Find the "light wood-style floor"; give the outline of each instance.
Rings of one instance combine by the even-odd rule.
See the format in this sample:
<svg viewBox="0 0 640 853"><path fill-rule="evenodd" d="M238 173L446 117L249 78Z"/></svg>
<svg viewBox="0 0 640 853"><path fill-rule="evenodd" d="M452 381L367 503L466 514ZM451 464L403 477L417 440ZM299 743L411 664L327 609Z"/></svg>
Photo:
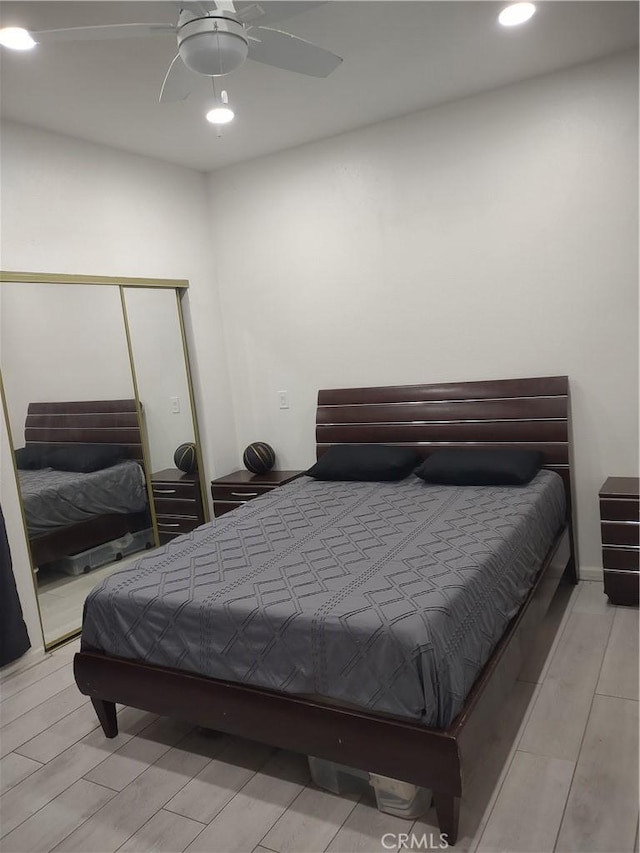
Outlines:
<svg viewBox="0 0 640 853"><path fill-rule="evenodd" d="M129 562L133 562L141 554L137 553L121 560L110 563L85 574L74 576L49 569L40 569L37 577L38 583L37 590L45 643L50 646L62 638L80 629L81 625L84 600L90 591L103 579L111 574L124 568Z"/></svg>
<svg viewBox="0 0 640 853"><path fill-rule="evenodd" d="M203 732L185 724L126 708L119 711L120 733L115 740L104 739L90 704L74 686L71 664L77 641L34 663L33 659L2 674L0 714L0 810L1 848L5 853L59 851L164 851L311 853L315 851L381 851L398 849L398 833L410 834L401 849L428 849L430 832L435 850L440 843L433 810L414 823L380 813L368 796L337 797L311 785L305 758L247 741ZM498 726L499 736L485 747L485 757L463 800L458 851L605 851L609 853L638 850L638 610L608 606L600 584L584 583L561 590L548 614L545 640L519 680Z"/></svg>

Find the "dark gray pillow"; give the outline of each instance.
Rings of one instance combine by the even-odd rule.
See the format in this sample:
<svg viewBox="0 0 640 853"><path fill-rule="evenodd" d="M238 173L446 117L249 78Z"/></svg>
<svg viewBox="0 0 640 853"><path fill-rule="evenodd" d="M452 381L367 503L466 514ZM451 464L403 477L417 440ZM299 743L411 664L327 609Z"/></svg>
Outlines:
<svg viewBox="0 0 640 853"><path fill-rule="evenodd" d="M320 480L335 481L396 481L406 478L419 463L420 459L416 452L408 448L385 445L335 445L328 449L321 457L316 464L307 471L307 475Z"/></svg>
<svg viewBox="0 0 640 853"><path fill-rule="evenodd" d="M46 452L49 448L45 445L35 444L30 445L14 450L17 470L34 470L48 467L44 460Z"/></svg>
<svg viewBox="0 0 640 853"><path fill-rule="evenodd" d="M101 444L70 444L65 446L59 446L52 449L45 456L47 466L60 471L66 471L88 473L110 467L126 459L132 458L127 447L119 445Z"/></svg>
<svg viewBox="0 0 640 853"><path fill-rule="evenodd" d="M522 485L528 483L543 465L543 456L541 452L527 450L475 449L444 449L432 453L414 473L428 483L463 486L468 485Z"/></svg>

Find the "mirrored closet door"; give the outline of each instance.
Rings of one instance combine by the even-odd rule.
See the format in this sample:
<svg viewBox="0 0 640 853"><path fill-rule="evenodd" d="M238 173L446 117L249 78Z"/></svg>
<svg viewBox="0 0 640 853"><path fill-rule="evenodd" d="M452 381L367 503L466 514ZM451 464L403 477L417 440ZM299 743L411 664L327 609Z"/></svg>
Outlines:
<svg viewBox="0 0 640 853"><path fill-rule="evenodd" d="M177 535L188 532L203 523L206 500L202 493L202 483L199 477L197 430L187 365L184 332L176 292L165 289L123 287L123 300L144 430L148 439L152 503L160 544L165 544ZM182 469L176 467L176 458Z"/></svg>
<svg viewBox="0 0 640 853"><path fill-rule="evenodd" d="M102 577L121 567L128 560L202 524L209 516L200 476L201 457L180 305L180 285L153 287L153 280L134 286L118 281L81 279L68 283L55 276L2 273L0 296L1 364L7 422L13 444L16 474L46 644L48 648L80 631L84 597Z"/></svg>

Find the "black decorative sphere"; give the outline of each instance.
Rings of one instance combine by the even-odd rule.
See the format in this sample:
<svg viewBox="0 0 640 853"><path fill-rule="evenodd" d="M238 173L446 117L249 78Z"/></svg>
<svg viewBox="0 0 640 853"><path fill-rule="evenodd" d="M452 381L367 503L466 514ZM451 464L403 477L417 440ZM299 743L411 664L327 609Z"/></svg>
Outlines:
<svg viewBox="0 0 640 853"><path fill-rule="evenodd" d="M266 443L262 442L254 442L245 449L243 456L243 463L248 470L255 474L261 474L270 470L273 466L275 462L275 453L272 447Z"/></svg>
<svg viewBox="0 0 640 853"><path fill-rule="evenodd" d="M187 473L193 473L197 467L196 445L192 443L184 443L177 448L174 455L174 462L177 468Z"/></svg>

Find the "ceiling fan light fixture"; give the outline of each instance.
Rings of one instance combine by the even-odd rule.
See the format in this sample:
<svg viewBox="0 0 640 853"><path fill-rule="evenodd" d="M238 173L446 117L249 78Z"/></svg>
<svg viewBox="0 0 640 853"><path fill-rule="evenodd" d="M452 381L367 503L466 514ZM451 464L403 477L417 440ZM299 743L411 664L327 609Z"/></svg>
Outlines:
<svg viewBox="0 0 640 853"><path fill-rule="evenodd" d="M531 18L536 11L536 6L530 2L517 2L505 7L499 14L498 19L499 23L506 27L516 26L525 22Z"/></svg>
<svg viewBox="0 0 640 853"><path fill-rule="evenodd" d="M248 41L242 25L238 22L228 18L211 16L188 21L178 29L178 50L184 64L192 71L209 76L221 76L236 70L246 60L248 53Z"/></svg>
<svg viewBox="0 0 640 853"><path fill-rule="evenodd" d="M36 41L32 38L30 34L26 29L18 27L7 27L0 29L0 44L10 49L23 51L32 49L36 45Z"/></svg>
<svg viewBox="0 0 640 853"><path fill-rule="evenodd" d="M233 120L234 116L233 110L228 105L217 105L206 113L206 118L210 123L218 125L227 124Z"/></svg>
<svg viewBox="0 0 640 853"><path fill-rule="evenodd" d="M215 86L215 82L212 78L212 83L214 98L213 107L206 113L206 119L211 123L219 127L232 121L234 117L234 113L229 105L228 94L226 90L222 90L219 99L216 95Z"/></svg>

